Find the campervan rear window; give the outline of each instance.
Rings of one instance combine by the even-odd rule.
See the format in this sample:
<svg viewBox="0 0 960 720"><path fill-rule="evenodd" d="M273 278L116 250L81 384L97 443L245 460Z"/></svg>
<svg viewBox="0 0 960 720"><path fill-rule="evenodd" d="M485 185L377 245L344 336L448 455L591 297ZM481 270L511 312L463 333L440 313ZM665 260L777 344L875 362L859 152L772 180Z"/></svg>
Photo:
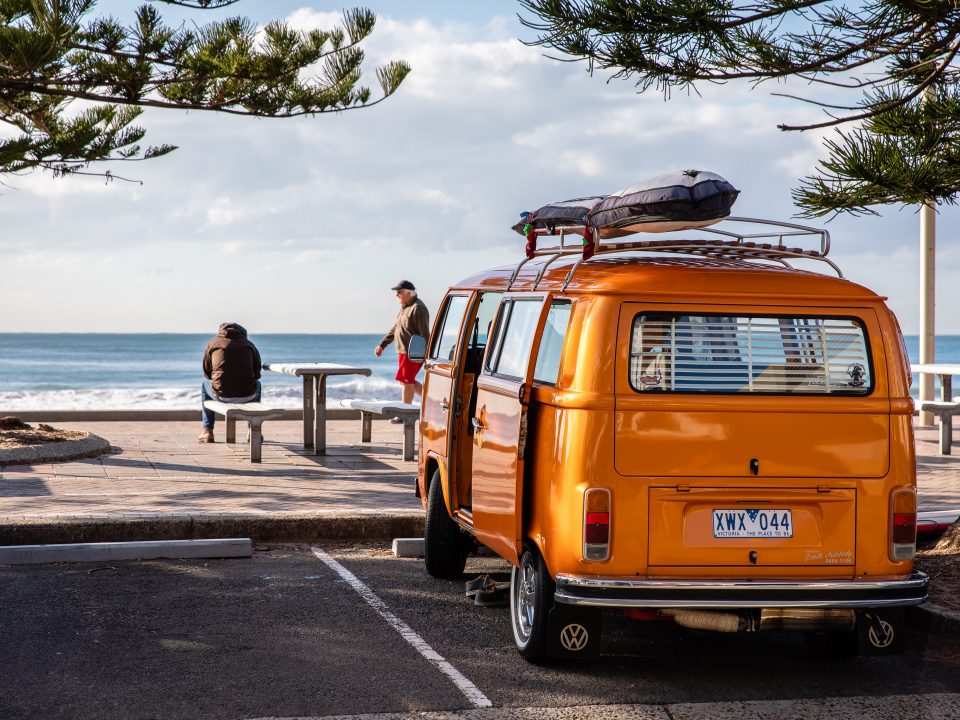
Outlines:
<svg viewBox="0 0 960 720"><path fill-rule="evenodd" d="M629 367L630 384L637 392L678 392L824 395L868 395L873 389L873 373L864 328L859 321L849 318L651 314L640 314L633 320Z"/></svg>

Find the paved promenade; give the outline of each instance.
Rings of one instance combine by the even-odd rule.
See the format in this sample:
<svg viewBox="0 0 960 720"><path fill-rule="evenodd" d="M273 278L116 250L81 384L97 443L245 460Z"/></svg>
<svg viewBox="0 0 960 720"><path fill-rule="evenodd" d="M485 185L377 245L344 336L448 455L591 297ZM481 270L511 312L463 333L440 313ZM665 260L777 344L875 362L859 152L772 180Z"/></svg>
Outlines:
<svg viewBox="0 0 960 720"><path fill-rule="evenodd" d="M0 543L35 542L50 535L59 542L104 539L134 539L116 531L118 523L136 524L142 540L175 536L210 537L240 534L256 538L276 537L279 522L288 528L279 534L286 540L320 531L347 516L364 521L347 531L360 536L389 532L421 522L423 509L414 494L416 463L402 461L402 426L375 421L371 443L359 443L360 420L328 421L328 456L309 455L303 450L301 421L274 421L265 424L262 464L250 464L247 444L225 445L223 422L216 427L214 444L198 444L199 422L53 422L57 428L86 430L109 440L115 452L97 458L72 462L0 467ZM66 536L50 532L53 524L87 527L86 532ZM11 536L11 528L32 529L33 534ZM406 524L383 525L384 518L406 519ZM251 527L252 520L271 521L268 526ZM243 440L246 429L238 423L238 440ZM317 519L327 519L328 526L317 526Z"/></svg>
<svg viewBox="0 0 960 720"><path fill-rule="evenodd" d="M113 422L55 423L57 427L89 430L109 440L116 452L89 460L61 463L0 467L0 525L7 533L0 542L12 542L9 527L71 524L136 523L145 529L160 521L181 521L181 529L168 529L143 536L150 539L181 533L183 525L204 525L191 531L196 537L231 519L237 532L252 532L239 521L258 519L301 521L350 517L367 519L368 532L378 532L371 521L402 518L414 532L422 520L422 507L413 492L417 463L401 461L402 428L385 422L373 423L373 444L359 444L359 420L338 420L328 423L328 456L307 455L301 445L302 424L297 421L267 422L262 465L249 464L246 444L224 445L222 424L217 427L217 444L197 444L198 422ZM918 479L921 510L960 508L960 445L950 457L938 456L936 429L917 430ZM260 533L263 538L276 530L265 527ZM97 539L93 531L82 538ZM307 524L305 533L318 529ZM243 437L244 429L238 426L238 436Z"/></svg>

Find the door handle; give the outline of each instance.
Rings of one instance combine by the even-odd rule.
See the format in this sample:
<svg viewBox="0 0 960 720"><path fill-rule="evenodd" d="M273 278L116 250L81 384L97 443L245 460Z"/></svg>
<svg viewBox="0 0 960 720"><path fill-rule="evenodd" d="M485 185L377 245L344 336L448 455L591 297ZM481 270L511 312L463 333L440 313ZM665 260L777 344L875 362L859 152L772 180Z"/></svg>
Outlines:
<svg viewBox="0 0 960 720"><path fill-rule="evenodd" d="M474 429L480 431L484 430L488 427L481 422L478 417L471 418L471 423Z"/></svg>
<svg viewBox="0 0 960 720"><path fill-rule="evenodd" d="M440 408L442 412L446 413L449 409L449 403L445 400L444 400L440 402Z"/></svg>

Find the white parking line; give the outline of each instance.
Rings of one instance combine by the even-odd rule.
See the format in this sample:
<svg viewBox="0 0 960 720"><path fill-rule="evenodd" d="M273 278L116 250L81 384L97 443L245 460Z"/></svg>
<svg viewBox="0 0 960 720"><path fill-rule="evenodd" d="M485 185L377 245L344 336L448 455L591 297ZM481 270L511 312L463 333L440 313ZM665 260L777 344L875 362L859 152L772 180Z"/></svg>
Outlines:
<svg viewBox="0 0 960 720"><path fill-rule="evenodd" d="M479 708L493 707L491 701L470 681L430 646L409 626L390 611L385 603L368 587L353 574L321 548L313 547L312 551L316 556L339 575L372 607L412 646L426 659L434 665L444 674L448 676L473 706Z"/></svg>

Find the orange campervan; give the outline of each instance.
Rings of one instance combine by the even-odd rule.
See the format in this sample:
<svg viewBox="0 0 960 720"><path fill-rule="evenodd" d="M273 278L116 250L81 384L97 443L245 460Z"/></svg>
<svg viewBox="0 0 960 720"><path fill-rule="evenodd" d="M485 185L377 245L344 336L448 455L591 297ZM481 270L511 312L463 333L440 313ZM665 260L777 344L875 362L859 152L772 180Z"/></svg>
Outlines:
<svg viewBox="0 0 960 720"><path fill-rule="evenodd" d="M519 266L476 274L448 290L427 347L417 491L426 505L426 569L436 577L458 577L476 541L512 563L510 612L516 646L525 658L584 657L598 653L602 610L627 610L636 617L668 618L685 627L730 631L801 630L824 649L841 654L899 652L903 647L903 608L926 600L926 576L913 571L916 519L915 464L909 363L896 319L878 295L844 278L830 259L827 231L771 221L731 219L692 238L605 242L588 228L547 228L537 239L555 246L534 248ZM829 274L796 268L796 260L817 261ZM588 253L569 239L574 231L591 239ZM785 239L810 244L814 249L785 246Z"/></svg>

